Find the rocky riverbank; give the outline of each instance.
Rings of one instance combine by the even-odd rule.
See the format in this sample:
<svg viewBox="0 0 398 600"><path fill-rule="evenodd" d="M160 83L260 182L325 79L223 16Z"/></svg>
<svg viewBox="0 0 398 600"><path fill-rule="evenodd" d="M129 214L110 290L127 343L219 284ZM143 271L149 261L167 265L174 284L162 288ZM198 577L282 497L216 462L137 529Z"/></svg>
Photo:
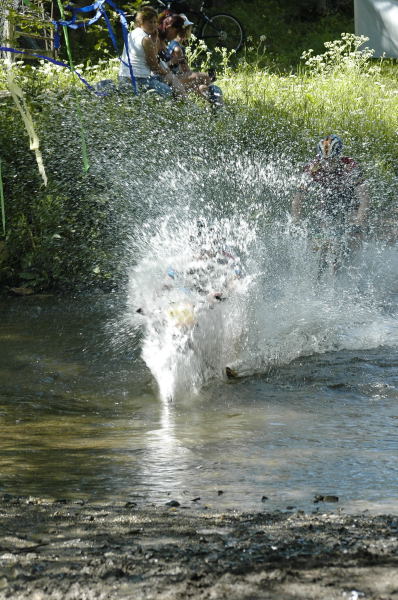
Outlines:
<svg viewBox="0 0 398 600"><path fill-rule="evenodd" d="M190 598L197 600L278 600L303 599L392 600L398 597L398 516L344 515L340 512L308 514L302 512L244 513L235 512L217 513L199 507L167 506L138 507L132 503L113 505L87 505L82 502L54 502L42 499L4 496L0 503L0 599L25 600L156 600L180 600Z"/></svg>

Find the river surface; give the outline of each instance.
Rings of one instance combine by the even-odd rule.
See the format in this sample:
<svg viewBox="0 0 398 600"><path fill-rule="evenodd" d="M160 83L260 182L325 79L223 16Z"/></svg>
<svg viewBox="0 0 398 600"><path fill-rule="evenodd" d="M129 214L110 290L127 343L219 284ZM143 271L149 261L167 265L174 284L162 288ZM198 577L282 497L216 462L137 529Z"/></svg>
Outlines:
<svg viewBox="0 0 398 600"><path fill-rule="evenodd" d="M153 377L141 359L138 344L120 349L110 343L109 317L118 311L118 300L111 295L81 298L32 297L1 300L0 349L0 493L98 501L119 501L162 504L174 499L187 506L195 504L215 509L261 510L294 508L308 510L327 509L398 511L398 348L383 346L372 349L328 352L297 359L263 374L228 382L210 382L196 397L172 403L159 400ZM340 502L314 504L315 495L336 495Z"/></svg>

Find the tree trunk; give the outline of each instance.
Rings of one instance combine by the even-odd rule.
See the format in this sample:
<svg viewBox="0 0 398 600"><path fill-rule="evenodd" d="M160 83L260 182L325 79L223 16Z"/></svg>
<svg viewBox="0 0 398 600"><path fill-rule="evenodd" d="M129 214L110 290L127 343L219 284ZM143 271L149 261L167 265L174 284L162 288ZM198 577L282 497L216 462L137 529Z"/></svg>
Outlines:
<svg viewBox="0 0 398 600"><path fill-rule="evenodd" d="M2 3L0 17L0 34L1 44L8 47L12 47L15 41L15 25L9 17L9 13L10 9L14 9L18 8L19 0L12 0L11 2L7 2L7 0L2 0ZM1 52L2 56L9 65L12 61L12 55L8 52Z"/></svg>

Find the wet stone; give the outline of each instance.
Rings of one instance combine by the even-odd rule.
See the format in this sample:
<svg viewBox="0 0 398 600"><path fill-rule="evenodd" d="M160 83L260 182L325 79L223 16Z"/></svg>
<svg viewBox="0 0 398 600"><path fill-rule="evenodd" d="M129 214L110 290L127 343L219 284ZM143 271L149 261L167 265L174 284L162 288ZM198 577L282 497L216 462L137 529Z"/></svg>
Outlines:
<svg viewBox="0 0 398 600"><path fill-rule="evenodd" d="M8 585L8 581L6 577L0 577L0 589L3 589L7 587Z"/></svg>
<svg viewBox="0 0 398 600"><path fill-rule="evenodd" d="M339 497L334 495L316 495L314 498L313 502L315 503L322 502L336 503L339 502Z"/></svg>

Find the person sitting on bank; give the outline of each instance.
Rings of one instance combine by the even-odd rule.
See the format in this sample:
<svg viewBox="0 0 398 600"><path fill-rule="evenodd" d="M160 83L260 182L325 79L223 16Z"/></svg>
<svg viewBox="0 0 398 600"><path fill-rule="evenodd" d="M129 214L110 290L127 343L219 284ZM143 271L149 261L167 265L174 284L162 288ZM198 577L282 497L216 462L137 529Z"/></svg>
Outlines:
<svg viewBox="0 0 398 600"><path fill-rule="evenodd" d="M207 73L199 72L195 72L190 69L186 56L186 47L192 34L192 30L193 22L190 21L184 13L179 15L183 20L183 25L174 39L170 41L167 47L166 52L167 63L172 71L183 84L186 91L195 93L203 97L211 103L215 105L221 106L223 102L221 89L217 86L213 85L211 77Z"/></svg>
<svg viewBox="0 0 398 600"><path fill-rule="evenodd" d="M157 34L158 38L157 43L157 48L159 57L163 61L167 61L167 52L168 44L183 34L184 19L179 15L168 10L166 10L158 15L158 23Z"/></svg>
<svg viewBox="0 0 398 600"><path fill-rule="evenodd" d="M142 11L138 12L135 19L136 26L134 30L128 34L128 51L130 60L137 86L138 92L144 92L152 90L159 95L166 98L173 96L181 98L186 98L184 86L164 63L160 63L157 54L156 40L158 23L157 11L151 7L144 7ZM126 48L124 46L119 73L119 89L126 91L132 90L132 85Z"/></svg>

